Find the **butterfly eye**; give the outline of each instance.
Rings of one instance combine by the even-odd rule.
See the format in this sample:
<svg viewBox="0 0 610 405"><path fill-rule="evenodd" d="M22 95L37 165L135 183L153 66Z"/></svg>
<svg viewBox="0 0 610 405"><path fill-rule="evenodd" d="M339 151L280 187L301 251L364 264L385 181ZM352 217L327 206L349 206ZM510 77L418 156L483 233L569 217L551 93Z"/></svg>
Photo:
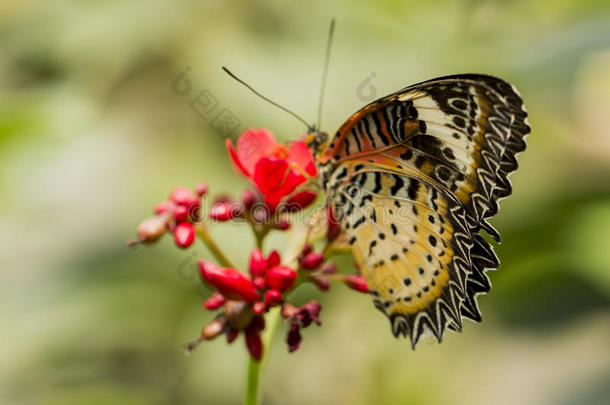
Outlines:
<svg viewBox="0 0 610 405"><path fill-rule="evenodd" d="M327 142L328 140L328 134L324 132L317 132L316 135L316 142L319 144L323 144Z"/></svg>

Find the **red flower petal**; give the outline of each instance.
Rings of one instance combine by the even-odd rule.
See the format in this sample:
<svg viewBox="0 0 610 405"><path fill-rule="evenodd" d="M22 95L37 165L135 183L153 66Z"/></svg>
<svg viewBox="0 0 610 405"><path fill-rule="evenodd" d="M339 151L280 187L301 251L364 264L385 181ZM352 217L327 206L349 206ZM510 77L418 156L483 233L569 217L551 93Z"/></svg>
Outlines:
<svg viewBox="0 0 610 405"><path fill-rule="evenodd" d="M265 201L269 206L272 211L274 211L283 198L292 193L299 185L303 183L306 179L300 172L294 169L290 169L283 182L280 187L265 193Z"/></svg>
<svg viewBox="0 0 610 405"><path fill-rule="evenodd" d="M222 268L211 262L200 260L198 263L202 277L206 282L213 286L223 295L228 298L238 299L242 299L246 301L253 302L258 300L259 296L251 281L242 273L235 269L231 268Z"/></svg>
<svg viewBox="0 0 610 405"><path fill-rule="evenodd" d="M237 156L240 163L242 165L247 176L251 177L254 172L255 166L262 157L269 156L273 156L275 150L278 144L272 134L267 129L248 129L240 135L237 141Z"/></svg>
<svg viewBox="0 0 610 405"><path fill-rule="evenodd" d="M225 144L227 149L229 153L229 155L234 164L246 177L250 177L252 173L250 173L242 163L238 156L232 143L231 139L226 139Z"/></svg>
<svg viewBox="0 0 610 405"><path fill-rule="evenodd" d="M267 194L277 190L283 183L286 176L286 172L288 168L288 164L284 159L264 157L257 162L255 166L253 179L256 185L258 186L262 193Z"/></svg>
<svg viewBox="0 0 610 405"><path fill-rule="evenodd" d="M302 141L294 141L290 146L287 159L290 163L295 163L302 168L311 176L315 176L317 173L312 153L308 146Z"/></svg>

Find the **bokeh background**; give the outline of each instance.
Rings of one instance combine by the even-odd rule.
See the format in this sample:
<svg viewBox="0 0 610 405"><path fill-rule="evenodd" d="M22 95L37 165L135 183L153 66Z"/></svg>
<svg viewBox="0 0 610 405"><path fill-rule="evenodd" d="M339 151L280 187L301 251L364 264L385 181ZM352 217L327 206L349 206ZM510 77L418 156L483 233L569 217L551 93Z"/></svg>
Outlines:
<svg viewBox="0 0 610 405"><path fill-rule="evenodd" d="M559 404L605 404L610 394L610 5L606 0L477 1L260 1L37 1L3 0L0 4L0 362L0 404L237 404L241 401L247 355L241 340L229 347L221 340L208 343L186 357L181 344L193 339L211 315L199 307L208 290L201 288L193 269L194 258L209 256L202 245L179 252L168 237L152 248L128 250L123 243L134 234L135 226L174 185L192 186L205 178L214 192L238 193L246 184L232 169L223 147L226 134L213 129L213 119L225 107L240 123L233 137L247 127L268 127L282 140L293 139L304 132L300 123L256 98L219 70L224 64L270 96L313 121L329 18L338 18L322 126L331 132L366 102L414 82L457 72L482 72L499 76L517 85L526 101L533 130L513 180L514 192L492 223L502 232L504 243L496 248L503 265L492 277L493 291L479 300L485 317L482 324L467 323L462 334L448 334L442 345L423 343L413 352L407 342L392 338L387 321L374 310L369 298L337 285L326 295L307 288L297 292L296 301L316 297L323 303L323 327L306 329L302 350L289 355L283 341L284 328L277 334L264 380L263 404ZM212 228L220 243L244 264L252 238L247 229L238 225L217 225ZM213 114L199 114L190 104L205 89L219 102ZM172 81L187 67L192 90L186 95L175 91ZM268 246L281 248L283 241L275 237Z"/></svg>

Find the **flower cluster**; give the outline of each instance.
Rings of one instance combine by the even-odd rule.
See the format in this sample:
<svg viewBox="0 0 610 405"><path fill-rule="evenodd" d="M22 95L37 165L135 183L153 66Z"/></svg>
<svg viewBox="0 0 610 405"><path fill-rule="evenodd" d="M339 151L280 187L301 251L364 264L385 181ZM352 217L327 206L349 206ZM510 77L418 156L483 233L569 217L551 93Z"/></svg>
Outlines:
<svg viewBox="0 0 610 405"><path fill-rule="evenodd" d="M154 208L154 216L148 218L140 223L137 229L137 239L129 241L129 245L133 245L139 243L151 243L157 241L164 233L169 232L173 234L175 243L179 248L187 248L195 241L195 225L200 219L201 198L207 194L208 186L206 182L200 182L194 191L184 187L176 187L170 192L168 200L157 204Z"/></svg>
<svg viewBox="0 0 610 405"><path fill-rule="evenodd" d="M193 190L179 186L172 190L167 200L154 207L155 215L143 221L137 229L138 238L130 244L155 242L166 232L172 233L177 247L188 248L198 235L214 256L215 261L199 260L198 267L202 282L214 289L213 294L203 302L204 309L217 312L214 319L203 327L200 337L185 347L191 351L201 342L225 335L228 342L232 342L242 333L252 359L260 360L264 351L261 333L266 327L265 314L276 307L287 324L286 342L291 353L301 346L301 330L313 324L320 325L321 306L316 300L297 306L290 302L290 293L301 284L311 282L323 291L329 291L332 281L338 281L359 292L368 292L364 278L358 274L339 274L337 265L329 261L341 243L341 230L329 207L324 211L325 231L318 240L305 240L297 257L284 263L278 251L272 250L265 255L262 248L265 237L271 230L286 231L291 227L291 215L309 206L316 200L317 194L306 186L317 173L312 154L303 141L292 142L289 146L276 142L269 130L252 129L242 133L235 148L229 140L226 147L237 169L251 180L253 188L244 190L238 199L223 195L214 197L207 213L203 214L208 188L207 183L201 183ZM257 244L251 251L247 272L238 270L215 242L208 228L206 218L216 222L239 220L251 226Z"/></svg>

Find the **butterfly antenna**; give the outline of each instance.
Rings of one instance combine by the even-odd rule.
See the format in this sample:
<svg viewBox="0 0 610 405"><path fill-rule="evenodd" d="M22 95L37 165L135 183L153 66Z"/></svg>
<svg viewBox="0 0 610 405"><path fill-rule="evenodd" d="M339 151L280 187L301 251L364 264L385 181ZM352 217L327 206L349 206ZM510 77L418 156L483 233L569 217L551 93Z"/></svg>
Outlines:
<svg viewBox="0 0 610 405"><path fill-rule="evenodd" d="M309 124L302 118L298 115L292 111L275 102L264 96L249 85L239 78L226 68L227 67L222 66L222 68L227 74L240 83L246 87L255 94L264 100L273 105L286 112L294 117L303 123L308 129L308 131L312 132L314 128L313 126Z"/></svg>
<svg viewBox="0 0 610 405"><path fill-rule="evenodd" d="M330 55L331 47L334 31L335 23L336 21L334 17L331 21L329 31L327 42L325 57L323 67L321 83L319 98L319 106L318 113L317 128L320 129L321 127L321 121L324 95L329 64Z"/></svg>

